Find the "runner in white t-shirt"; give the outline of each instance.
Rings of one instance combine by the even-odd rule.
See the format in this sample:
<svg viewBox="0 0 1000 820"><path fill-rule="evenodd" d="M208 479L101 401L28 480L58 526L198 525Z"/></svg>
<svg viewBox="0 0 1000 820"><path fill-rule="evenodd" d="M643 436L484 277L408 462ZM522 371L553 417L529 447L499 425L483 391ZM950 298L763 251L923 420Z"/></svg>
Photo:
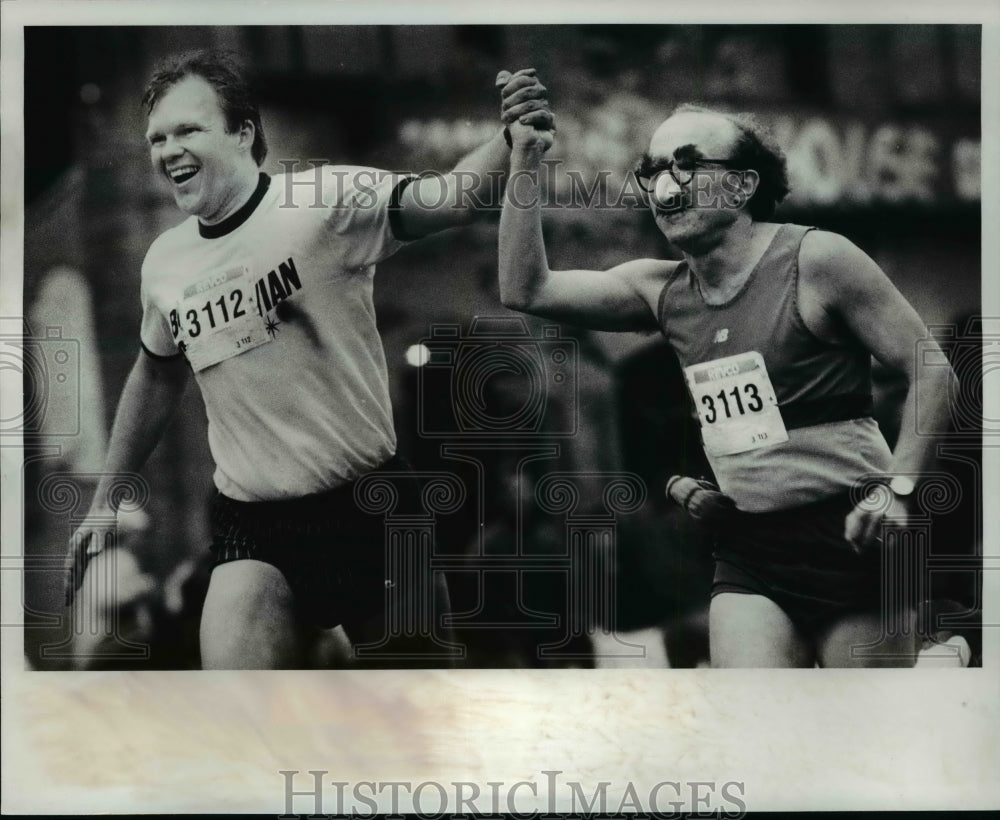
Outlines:
<svg viewBox="0 0 1000 820"><path fill-rule="evenodd" d="M259 113L241 68L227 54L197 52L167 59L147 86L148 139L154 171L166 178L179 208L191 217L153 242L142 267L142 348L118 404L104 474L88 518L108 518L108 487L114 475L139 470L160 438L192 371L206 404L217 491L212 507L214 569L202 616L201 649L205 668L286 668L300 665L307 631L342 624L353 642L381 646L385 665L426 664L441 656L441 615L447 610L447 588L438 576L431 601L413 601L418 589L396 590L417 611L433 610L437 632L387 631L387 589L407 580L387 566L383 520L356 508L353 482L377 470L398 485L400 512L419 509L419 487L396 452L386 364L375 321L371 289L376 265L408 241L475 219L475 203L486 200L496 172L508 168L507 129L461 160L452 173L416 178L358 166L330 166L272 178L259 171L267 150ZM504 88L501 120L551 127L552 117L533 69L515 73ZM79 586L88 560L102 548L103 530L86 523L73 535L67 560L69 598ZM469 178L481 180L481 189L468 190Z"/></svg>

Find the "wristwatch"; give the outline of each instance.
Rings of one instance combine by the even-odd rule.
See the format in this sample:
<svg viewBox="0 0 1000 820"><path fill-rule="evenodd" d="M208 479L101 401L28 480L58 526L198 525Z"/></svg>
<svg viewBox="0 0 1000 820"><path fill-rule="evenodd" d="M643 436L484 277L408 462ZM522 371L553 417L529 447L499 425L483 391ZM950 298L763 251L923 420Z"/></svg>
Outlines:
<svg viewBox="0 0 1000 820"><path fill-rule="evenodd" d="M909 497L915 491L915 483L912 478L904 475L894 475L891 479L888 485L890 490L896 497L903 498Z"/></svg>

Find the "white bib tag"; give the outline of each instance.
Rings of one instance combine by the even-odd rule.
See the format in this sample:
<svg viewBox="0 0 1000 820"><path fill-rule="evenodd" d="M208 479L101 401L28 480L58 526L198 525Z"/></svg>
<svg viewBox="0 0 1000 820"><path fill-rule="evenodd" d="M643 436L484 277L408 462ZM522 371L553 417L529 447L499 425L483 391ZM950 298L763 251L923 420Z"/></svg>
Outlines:
<svg viewBox="0 0 1000 820"><path fill-rule="evenodd" d="M728 455L771 446L789 439L763 358L758 352L752 351L686 367L685 376L700 419L703 443L707 454L714 456Z"/></svg>
<svg viewBox="0 0 1000 820"><path fill-rule="evenodd" d="M171 324L192 368L196 372L272 341L266 330L264 318L260 315L250 283L249 267L237 264L203 279L187 287L171 318Z"/></svg>

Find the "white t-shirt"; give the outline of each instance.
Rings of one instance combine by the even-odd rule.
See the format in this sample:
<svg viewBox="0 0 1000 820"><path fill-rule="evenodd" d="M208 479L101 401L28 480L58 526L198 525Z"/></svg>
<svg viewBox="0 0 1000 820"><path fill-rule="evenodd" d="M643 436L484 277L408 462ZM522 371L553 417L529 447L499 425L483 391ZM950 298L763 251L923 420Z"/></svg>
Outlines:
<svg viewBox="0 0 1000 820"><path fill-rule="evenodd" d="M142 268L142 344L154 356L188 355L207 409L209 446L216 464L215 483L221 493L243 502L292 498L326 490L353 480L392 457L396 447L384 354L376 326L372 295L375 264L403 245L391 232L388 207L394 189L405 177L374 169L355 166L325 166L320 169L273 177L262 198L218 226L201 226L194 216L161 235L149 249Z"/></svg>

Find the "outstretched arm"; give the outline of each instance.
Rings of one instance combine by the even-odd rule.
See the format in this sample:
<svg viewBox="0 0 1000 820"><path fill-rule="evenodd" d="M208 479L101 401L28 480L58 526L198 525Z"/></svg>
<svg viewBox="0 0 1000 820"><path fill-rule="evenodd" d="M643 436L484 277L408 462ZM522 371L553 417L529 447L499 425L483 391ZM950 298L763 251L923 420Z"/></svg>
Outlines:
<svg viewBox="0 0 1000 820"><path fill-rule="evenodd" d="M155 359L141 350L128 378L117 408L104 467L87 518L96 521L113 519L117 512L109 506L108 491L117 474L139 471L160 439L180 399L187 381L189 369L184 357L167 360ZM103 525L85 522L70 539L66 563L66 591L68 605L79 587L89 560L102 550L107 532Z"/></svg>
<svg viewBox="0 0 1000 820"><path fill-rule="evenodd" d="M667 263L657 260L634 260L605 271L586 270L554 271L549 268L542 234L539 183L539 171L542 155L553 142L553 133L517 122L510 126L513 143L511 166L500 223L499 242L500 297L504 305L512 309L599 330L627 331L656 329L657 321L649 305L639 292L639 285L644 279L662 276Z"/></svg>
<svg viewBox="0 0 1000 820"><path fill-rule="evenodd" d="M502 128L492 138L461 159L449 173L419 177L408 185L401 194L399 214L403 230L408 237L421 237L447 228L470 224L485 210L496 206L499 187L507 171L510 151ZM502 71L497 83L503 87L501 118L504 125L520 120L545 129L551 128L553 121L546 97L547 89L539 82L534 69L524 69L512 75Z"/></svg>

